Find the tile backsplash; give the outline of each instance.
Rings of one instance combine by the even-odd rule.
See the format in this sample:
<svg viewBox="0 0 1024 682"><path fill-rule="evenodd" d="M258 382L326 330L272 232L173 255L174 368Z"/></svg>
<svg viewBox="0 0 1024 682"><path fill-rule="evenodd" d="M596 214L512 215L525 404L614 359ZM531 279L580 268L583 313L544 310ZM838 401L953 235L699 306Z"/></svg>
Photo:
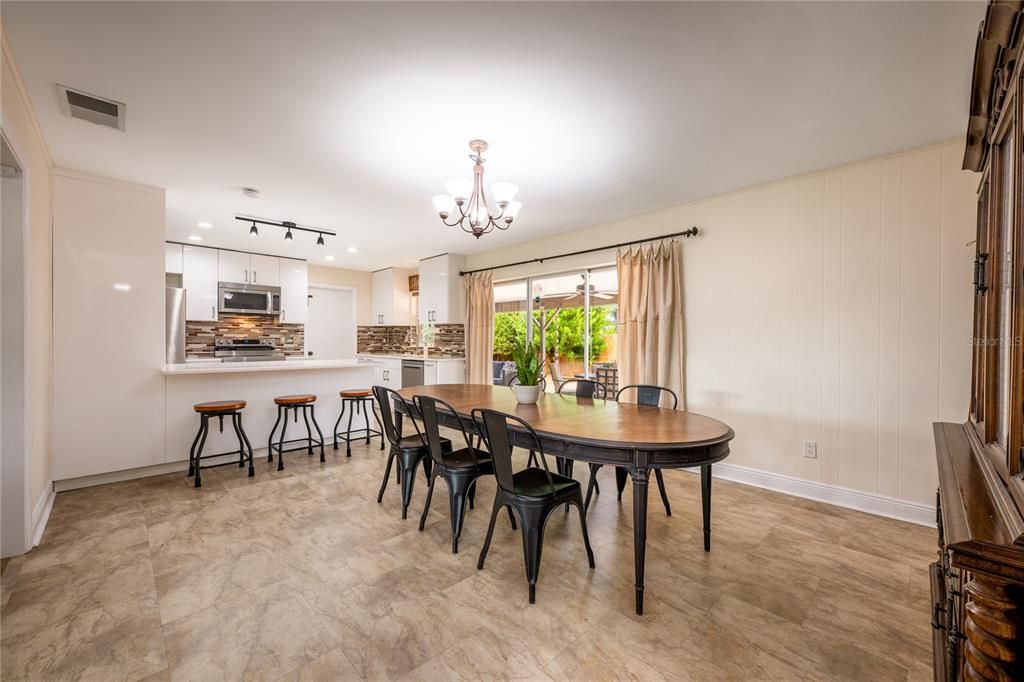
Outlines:
<svg viewBox="0 0 1024 682"><path fill-rule="evenodd" d="M304 324L282 324L276 317L260 315L249 315L229 313L221 313L219 321L186 321L186 357L213 357L217 340L258 339L270 342L287 356L302 356L304 352Z"/></svg>
<svg viewBox="0 0 1024 682"><path fill-rule="evenodd" d="M421 353L422 349L417 343L417 328L413 326L359 326L357 330L357 353L391 353L396 354ZM435 331L433 343L429 350L430 355L437 357L463 357L465 353L465 343L464 326L460 324L438 324L434 326Z"/></svg>

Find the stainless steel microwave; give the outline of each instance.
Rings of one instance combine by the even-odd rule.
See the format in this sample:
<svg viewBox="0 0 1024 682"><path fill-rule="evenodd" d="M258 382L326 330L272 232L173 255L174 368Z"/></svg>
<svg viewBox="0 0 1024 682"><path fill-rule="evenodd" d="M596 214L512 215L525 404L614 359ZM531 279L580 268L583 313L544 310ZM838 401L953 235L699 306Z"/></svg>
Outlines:
<svg viewBox="0 0 1024 682"><path fill-rule="evenodd" d="M218 286L218 310L222 313L234 313L268 315L280 315L280 287L238 283L220 282Z"/></svg>

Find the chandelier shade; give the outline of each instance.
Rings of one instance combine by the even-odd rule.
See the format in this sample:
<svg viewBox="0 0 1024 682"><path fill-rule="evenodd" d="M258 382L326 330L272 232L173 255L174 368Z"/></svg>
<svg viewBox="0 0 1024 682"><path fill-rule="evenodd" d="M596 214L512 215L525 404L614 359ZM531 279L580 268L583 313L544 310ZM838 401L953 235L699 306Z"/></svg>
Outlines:
<svg viewBox="0 0 1024 682"><path fill-rule="evenodd" d="M444 185L447 194L435 195L432 200L436 211L444 224L449 227L458 227L478 238L494 229L507 230L520 210L521 203L513 200L519 190L518 186L505 182L494 183L490 188L495 206L494 211L489 207L483 181L485 159L481 155L489 146L484 140L470 140L469 146L472 152L470 159L474 162L472 179L461 177L449 179ZM449 215L453 217L453 222L448 222ZM459 216L453 215L457 207Z"/></svg>

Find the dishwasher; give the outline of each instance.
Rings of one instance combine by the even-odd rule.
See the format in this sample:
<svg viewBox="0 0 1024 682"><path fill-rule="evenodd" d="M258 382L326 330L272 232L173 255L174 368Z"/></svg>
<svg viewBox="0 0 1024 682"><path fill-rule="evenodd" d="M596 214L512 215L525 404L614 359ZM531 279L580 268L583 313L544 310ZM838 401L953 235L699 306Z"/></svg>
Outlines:
<svg viewBox="0 0 1024 682"><path fill-rule="evenodd" d="M419 386L424 385L424 361L420 360L416 360L402 359L401 386L404 388L412 386Z"/></svg>

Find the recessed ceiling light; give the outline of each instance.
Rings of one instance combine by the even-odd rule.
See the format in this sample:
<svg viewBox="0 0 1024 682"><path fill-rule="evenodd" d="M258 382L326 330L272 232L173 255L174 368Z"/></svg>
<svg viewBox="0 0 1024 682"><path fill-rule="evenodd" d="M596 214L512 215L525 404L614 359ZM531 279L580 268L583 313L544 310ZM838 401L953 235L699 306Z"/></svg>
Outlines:
<svg viewBox="0 0 1024 682"><path fill-rule="evenodd" d="M353 246L350 246L345 250L349 253L353 254L358 252L357 248Z"/></svg>
<svg viewBox="0 0 1024 682"><path fill-rule="evenodd" d="M131 284L125 283L113 283L113 289L120 292L129 292L132 288Z"/></svg>
<svg viewBox="0 0 1024 682"><path fill-rule="evenodd" d="M188 238L190 241L199 242L203 240L203 238L199 235L190 235Z"/></svg>
<svg viewBox="0 0 1024 682"><path fill-rule="evenodd" d="M324 258L327 261L334 261L335 259L336 258L332 255L325 255Z"/></svg>
<svg viewBox="0 0 1024 682"><path fill-rule="evenodd" d="M207 229L211 229L215 226L211 223L206 221L200 221L196 223L199 228Z"/></svg>

